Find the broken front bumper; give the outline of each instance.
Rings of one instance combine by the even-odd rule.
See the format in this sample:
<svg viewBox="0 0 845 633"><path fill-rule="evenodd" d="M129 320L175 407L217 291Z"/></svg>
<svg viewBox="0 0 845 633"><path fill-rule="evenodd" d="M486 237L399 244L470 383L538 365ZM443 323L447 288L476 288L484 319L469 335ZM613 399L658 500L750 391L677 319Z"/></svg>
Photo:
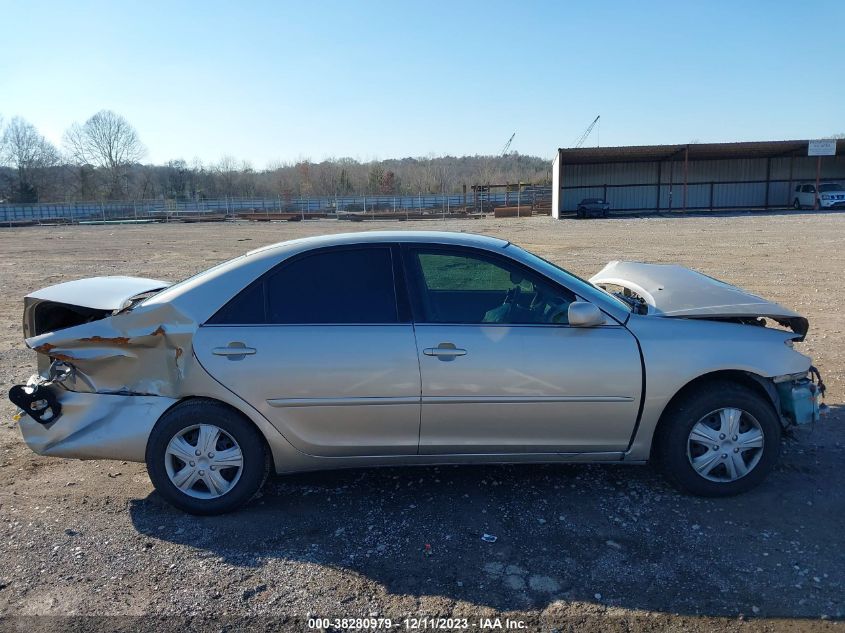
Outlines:
<svg viewBox="0 0 845 633"><path fill-rule="evenodd" d="M809 375L793 376L784 376L782 380L776 382L777 389L782 413L791 424L802 425L818 422L827 407L822 403L825 387L818 370L812 366Z"/></svg>
<svg viewBox="0 0 845 633"><path fill-rule="evenodd" d="M144 462L148 436L157 420L177 400L160 396L88 393L69 391L59 383L46 382L36 374L26 385L16 387L25 392L36 406L30 415L24 406L18 413L19 426L24 440L31 450L42 455L86 459L111 459ZM25 401L13 399L10 391L10 398L17 404ZM41 400L53 406L43 408Z"/></svg>

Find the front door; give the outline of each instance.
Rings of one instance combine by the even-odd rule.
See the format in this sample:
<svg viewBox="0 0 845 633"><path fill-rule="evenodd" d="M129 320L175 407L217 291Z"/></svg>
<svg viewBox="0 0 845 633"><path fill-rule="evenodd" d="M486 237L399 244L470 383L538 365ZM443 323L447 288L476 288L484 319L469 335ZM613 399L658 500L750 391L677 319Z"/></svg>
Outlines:
<svg viewBox="0 0 845 633"><path fill-rule="evenodd" d="M505 257L467 248L409 247L404 256L415 312L417 346L422 380L421 454L479 454L585 452L613 452L626 450L635 425L641 395L642 375L638 345L630 332L607 316L605 325L584 328L568 326L567 306L578 298L567 289Z"/></svg>
<svg viewBox="0 0 845 633"><path fill-rule="evenodd" d="M412 323L396 301L392 247L378 246L325 249L285 262L239 294L199 330L194 340L195 353L203 366L217 380L255 407L300 451L318 456L355 456L417 453L420 416L420 378Z"/></svg>

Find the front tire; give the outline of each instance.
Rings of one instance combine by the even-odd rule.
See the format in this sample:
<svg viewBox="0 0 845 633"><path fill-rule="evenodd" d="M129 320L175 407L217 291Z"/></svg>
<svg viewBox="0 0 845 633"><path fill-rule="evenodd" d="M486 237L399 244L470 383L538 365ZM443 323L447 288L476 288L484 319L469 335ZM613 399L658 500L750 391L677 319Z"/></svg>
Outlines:
<svg viewBox="0 0 845 633"><path fill-rule="evenodd" d="M764 396L749 388L735 383L713 381L702 385L684 396L665 412L655 436L654 456L660 468L669 481L682 491L702 496L714 497L731 496L747 491L761 483L777 462L780 450L781 426L773 406Z"/></svg>
<svg viewBox="0 0 845 633"><path fill-rule="evenodd" d="M153 429L147 445L146 460L149 476L158 493L174 506L188 513L200 515L216 515L232 511L245 504L257 494L269 474L270 460L263 439L254 425L237 412L219 402L197 399L178 404L164 414Z"/></svg>

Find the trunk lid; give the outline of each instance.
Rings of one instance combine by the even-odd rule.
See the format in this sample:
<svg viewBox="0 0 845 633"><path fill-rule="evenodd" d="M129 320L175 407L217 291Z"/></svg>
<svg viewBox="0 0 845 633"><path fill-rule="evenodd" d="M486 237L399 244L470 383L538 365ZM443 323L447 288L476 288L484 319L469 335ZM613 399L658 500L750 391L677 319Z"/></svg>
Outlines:
<svg viewBox="0 0 845 633"><path fill-rule="evenodd" d="M102 318L129 305L133 298L165 288L171 284L165 281L137 277L119 276L106 276L83 279L61 283L38 290L26 296L24 300L24 334L27 339L44 333L63 329Z"/></svg>

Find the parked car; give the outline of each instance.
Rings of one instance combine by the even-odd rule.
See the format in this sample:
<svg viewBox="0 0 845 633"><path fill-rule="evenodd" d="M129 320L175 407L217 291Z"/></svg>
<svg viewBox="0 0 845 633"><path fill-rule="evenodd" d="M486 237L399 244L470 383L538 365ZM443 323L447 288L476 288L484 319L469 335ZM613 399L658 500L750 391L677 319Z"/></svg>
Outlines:
<svg viewBox="0 0 845 633"><path fill-rule="evenodd" d="M693 494L718 496L736 494L759 484L777 461L784 428L817 420L823 386L808 357L791 348L808 333L808 320L791 310L680 266L613 262L588 282L505 240L468 234L399 231L342 234L289 241L255 250L178 283L131 277L100 277L66 282L31 293L24 300L25 343L37 353L39 373L10 391L25 442L36 453L61 457L143 461L160 496L188 513L223 513L248 502L259 490L268 474L348 467L411 464L564 462L657 463L674 484Z"/></svg>
<svg viewBox="0 0 845 633"><path fill-rule="evenodd" d="M805 183L795 186L793 206L796 210L807 207L814 208L818 196L819 207L824 208L845 207L845 186L838 183L820 183L818 190L818 195L817 197L815 184L811 183Z"/></svg>
<svg viewBox="0 0 845 633"><path fill-rule="evenodd" d="M576 216L581 219L589 217L608 217L610 205L604 199L598 198L586 198L581 200L578 205L576 211Z"/></svg>

